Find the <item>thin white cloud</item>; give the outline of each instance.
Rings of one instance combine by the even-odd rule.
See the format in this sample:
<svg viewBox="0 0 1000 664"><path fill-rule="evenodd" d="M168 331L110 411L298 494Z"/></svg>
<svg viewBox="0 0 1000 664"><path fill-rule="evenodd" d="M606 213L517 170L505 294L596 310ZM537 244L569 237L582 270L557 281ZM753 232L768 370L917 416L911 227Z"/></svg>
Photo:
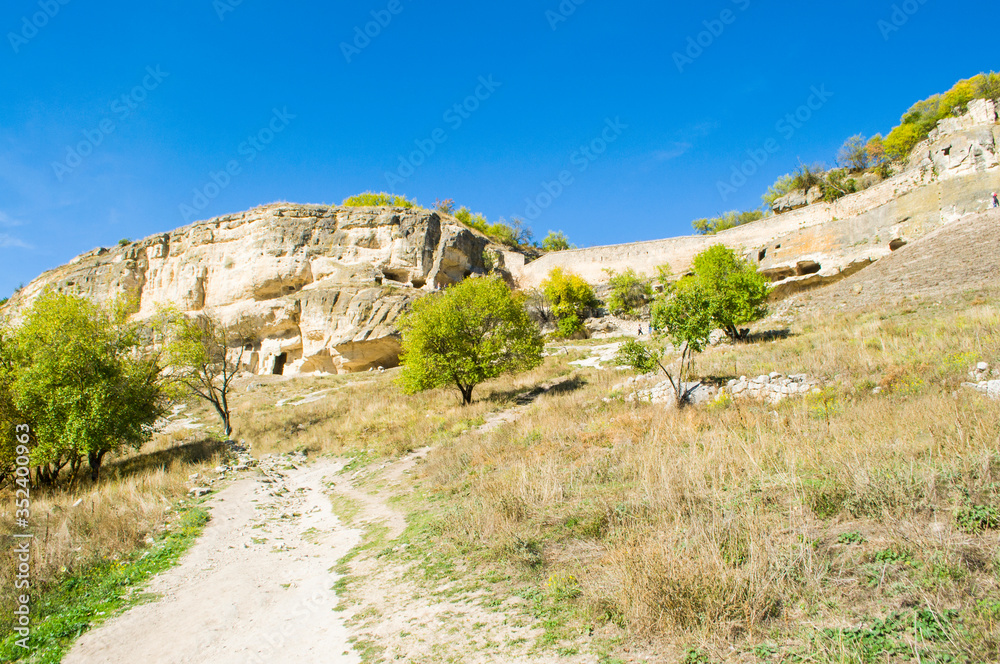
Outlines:
<svg viewBox="0 0 1000 664"><path fill-rule="evenodd" d="M0 233L0 248L13 248L32 249L33 247L18 238L5 233Z"/></svg>
<svg viewBox="0 0 1000 664"><path fill-rule="evenodd" d="M8 228L23 225L23 222L17 220L12 218L8 215L2 211L0 211L0 227Z"/></svg>
<svg viewBox="0 0 1000 664"><path fill-rule="evenodd" d="M679 142L673 144L667 148L655 151L651 155L654 161L661 162L666 162L681 157L692 148L692 144L685 142Z"/></svg>

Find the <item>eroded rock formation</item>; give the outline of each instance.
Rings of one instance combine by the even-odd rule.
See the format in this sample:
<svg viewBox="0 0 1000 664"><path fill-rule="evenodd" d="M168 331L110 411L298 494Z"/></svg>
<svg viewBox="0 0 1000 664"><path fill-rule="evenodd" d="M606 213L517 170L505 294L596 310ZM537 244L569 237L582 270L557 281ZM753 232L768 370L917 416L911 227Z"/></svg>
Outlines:
<svg viewBox="0 0 1000 664"><path fill-rule="evenodd" d="M99 302L126 293L139 297L139 318L153 315L162 305L172 305L185 312L212 314L225 323L247 320L257 337L243 357L247 369L256 373L349 372L397 365L400 347L395 326L396 319L416 297L484 271L484 250L493 253L492 263L503 265L504 253L483 236L468 229L451 217L427 210L395 208L348 208L302 205L276 204L201 222L120 247L96 249L40 276L14 296L5 311L14 315L47 288L85 295Z"/></svg>

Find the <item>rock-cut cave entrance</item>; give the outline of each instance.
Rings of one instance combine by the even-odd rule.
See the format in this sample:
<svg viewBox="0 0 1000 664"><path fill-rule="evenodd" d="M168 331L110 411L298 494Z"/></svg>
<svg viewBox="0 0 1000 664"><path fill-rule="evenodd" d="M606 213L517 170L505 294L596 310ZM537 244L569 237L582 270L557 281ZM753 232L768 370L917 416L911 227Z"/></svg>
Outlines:
<svg viewBox="0 0 1000 664"><path fill-rule="evenodd" d="M287 361L287 353L281 353L275 357L274 366L272 371L273 375L283 375L284 368Z"/></svg>

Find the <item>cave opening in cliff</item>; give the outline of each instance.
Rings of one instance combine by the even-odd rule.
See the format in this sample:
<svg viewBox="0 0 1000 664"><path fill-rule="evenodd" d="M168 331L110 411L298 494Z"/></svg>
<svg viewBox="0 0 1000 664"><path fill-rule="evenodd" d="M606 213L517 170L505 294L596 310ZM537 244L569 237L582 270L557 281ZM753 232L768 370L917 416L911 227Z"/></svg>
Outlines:
<svg viewBox="0 0 1000 664"><path fill-rule="evenodd" d="M284 368L287 361L287 353L281 353L275 357L274 366L272 371L273 375L283 375Z"/></svg>
<svg viewBox="0 0 1000 664"><path fill-rule="evenodd" d="M820 264L814 261L799 261L796 266L796 272L797 276L804 276L819 273L822 269Z"/></svg>

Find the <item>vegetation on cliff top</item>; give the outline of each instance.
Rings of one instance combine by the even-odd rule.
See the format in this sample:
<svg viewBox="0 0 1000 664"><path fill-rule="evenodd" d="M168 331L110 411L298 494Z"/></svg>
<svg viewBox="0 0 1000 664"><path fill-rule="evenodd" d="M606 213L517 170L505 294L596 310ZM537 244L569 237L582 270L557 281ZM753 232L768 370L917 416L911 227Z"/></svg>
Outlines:
<svg viewBox="0 0 1000 664"><path fill-rule="evenodd" d="M1000 102L1000 73L990 72L959 81L947 92L936 94L913 105L901 118L899 124L883 137L880 133L869 138L859 133L847 139L836 155L837 168L831 169L822 164L800 164L796 172L779 177L762 197L762 209L742 212L731 211L714 218L699 219L692 222L693 229L700 234L712 234L761 219L770 213L777 200L795 191L806 191L818 185L822 200L830 202L865 188L859 174L875 172L880 180L892 175L892 164L905 162L916 145L927 138L940 120L961 115L967 112L969 104L976 99L990 99Z"/></svg>
<svg viewBox="0 0 1000 664"><path fill-rule="evenodd" d="M403 196L381 192L377 193L369 191L360 194L348 197L343 201L342 206L347 207L399 207L409 209L417 207L416 202L409 200Z"/></svg>

